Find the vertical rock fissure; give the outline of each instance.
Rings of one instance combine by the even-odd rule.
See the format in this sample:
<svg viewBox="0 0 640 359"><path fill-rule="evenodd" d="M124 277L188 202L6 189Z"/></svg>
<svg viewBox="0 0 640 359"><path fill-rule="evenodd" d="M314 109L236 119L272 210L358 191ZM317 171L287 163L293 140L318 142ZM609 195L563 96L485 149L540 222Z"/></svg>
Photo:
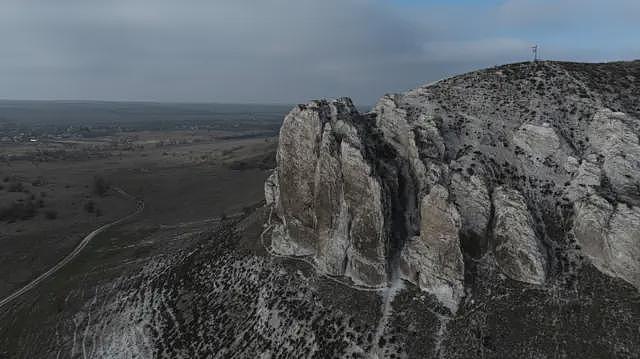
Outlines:
<svg viewBox="0 0 640 359"><path fill-rule="evenodd" d="M390 194L392 198L391 217L390 236L391 242L389 246L388 260L389 274L391 282L398 276L398 272L400 260L400 255L409 235L409 226L407 214L409 202L414 199L409 192L411 188L407 182L407 178L405 178L405 169L401 164L396 166L397 182L397 186L394 193Z"/></svg>
<svg viewBox="0 0 640 359"><path fill-rule="evenodd" d="M395 213L392 228L395 237L394 242L394 246L390 252L390 261L392 272L391 280L395 280L399 275L400 259L402 251L412 237L419 235L419 219L420 221L417 187L417 181L413 172L407 160L401 160L398 166L398 193L397 200L399 201L398 206L392 207Z"/></svg>
<svg viewBox="0 0 640 359"><path fill-rule="evenodd" d="M487 248L493 250L495 245L494 241L492 239L494 236L495 214L494 191L496 187L491 187L488 192L489 196L489 213L488 224L485 230L485 237L487 240Z"/></svg>
<svg viewBox="0 0 640 359"><path fill-rule="evenodd" d="M347 241L347 246L345 250L342 266L342 273L347 273L348 268L349 264L349 251L352 244L351 240L349 239L348 243ZM350 217L347 223L347 233L351 233L352 221Z"/></svg>
<svg viewBox="0 0 640 359"><path fill-rule="evenodd" d="M379 179L385 199L389 206L384 207L388 209L385 218L388 237L386 260L387 260L387 274L390 282L396 281L399 277L400 258L402 250L409 237L415 234L418 224L414 223L417 216L410 214L411 210L417 210L416 180L413 175L408 162L399 155L394 147L386 141L384 136L373 126L369 122L375 121L374 116L362 116L362 120L357 128L362 138L366 139L365 146L365 157L371 165L375 177Z"/></svg>

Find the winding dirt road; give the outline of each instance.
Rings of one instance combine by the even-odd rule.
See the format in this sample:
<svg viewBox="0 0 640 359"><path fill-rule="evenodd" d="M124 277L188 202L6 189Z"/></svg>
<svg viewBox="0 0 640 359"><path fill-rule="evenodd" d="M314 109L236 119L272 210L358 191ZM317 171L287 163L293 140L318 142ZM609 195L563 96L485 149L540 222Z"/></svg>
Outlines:
<svg viewBox="0 0 640 359"><path fill-rule="evenodd" d="M137 209L132 213L111 223L108 223L96 229L83 238L81 242L75 247L73 251L48 270L23 287L13 293L0 301L0 309L1 309L12 301L33 288L46 279L58 271L76 257L87 245L93 238L106 230L127 220L137 215L143 211L144 207L144 201L140 200L137 200ZM123 190L118 188L113 189L128 198L136 199Z"/></svg>

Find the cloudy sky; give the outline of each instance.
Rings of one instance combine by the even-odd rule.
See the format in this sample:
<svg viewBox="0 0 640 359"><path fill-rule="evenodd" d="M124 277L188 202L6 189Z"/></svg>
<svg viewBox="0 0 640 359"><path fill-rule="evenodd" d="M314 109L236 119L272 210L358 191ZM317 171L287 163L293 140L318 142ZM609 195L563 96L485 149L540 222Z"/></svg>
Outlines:
<svg viewBox="0 0 640 359"><path fill-rule="evenodd" d="M401 91L453 74L496 64L528 60L532 43L540 44L540 56L546 59L597 62L640 58L640 0L311 0L0 0L0 99L78 99L205 102L295 103L314 98L349 96L362 105L371 104L384 93Z"/></svg>

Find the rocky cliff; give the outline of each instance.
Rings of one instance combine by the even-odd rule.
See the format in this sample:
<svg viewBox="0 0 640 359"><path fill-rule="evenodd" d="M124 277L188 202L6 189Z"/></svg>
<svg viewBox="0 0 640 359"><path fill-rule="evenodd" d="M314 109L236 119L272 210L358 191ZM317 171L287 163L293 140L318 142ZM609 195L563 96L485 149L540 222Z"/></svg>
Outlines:
<svg viewBox="0 0 640 359"><path fill-rule="evenodd" d="M161 225L149 220L126 223L97 244L87 260L94 269L61 282L56 277L0 310L0 358L120 358L310 358L531 359L600 358L638 359L640 351L640 195L639 190L640 62L593 64L544 62L513 64L457 76L398 95L385 95L369 113L360 113L348 99L315 101L295 107L282 123L276 169L265 183L266 205L224 217ZM114 250L131 237L140 245L124 247L137 258L125 261ZM241 176L269 174L251 170ZM90 259L109 259L101 265Z"/></svg>
<svg viewBox="0 0 640 359"><path fill-rule="evenodd" d="M349 99L315 101L295 107L283 121L277 155L277 167L265 185L267 202L272 208L271 248L281 255L302 257L315 264L317 271L351 280L356 285L378 288L401 277L433 295L454 313L465 296L465 286L474 280L475 266L496 265L496 274L531 286L572 285L577 279L578 268L588 265L637 289L640 285L640 62L600 64L542 62L507 65L453 77L403 93L384 96L369 113L360 113Z"/></svg>

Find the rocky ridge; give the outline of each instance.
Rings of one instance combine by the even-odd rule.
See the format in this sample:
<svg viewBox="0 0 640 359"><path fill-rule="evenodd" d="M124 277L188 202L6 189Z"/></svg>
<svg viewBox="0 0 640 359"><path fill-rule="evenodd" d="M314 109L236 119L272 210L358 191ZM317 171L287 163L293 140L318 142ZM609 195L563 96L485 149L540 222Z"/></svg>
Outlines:
<svg viewBox="0 0 640 359"><path fill-rule="evenodd" d="M542 288L558 282L571 287L577 279L577 268L591 264L602 272L640 289L640 98L640 63L581 64L554 62L509 64L454 77L401 94L385 95L369 113L360 113L349 99L315 101L295 107L285 119L280 134L276 169L265 186L267 201L274 211L271 247L278 253L312 259L320 272L351 279L356 284L374 287L384 286L396 276L407 280L433 295L454 313L465 296L465 287L478 263L494 264L506 278Z"/></svg>

